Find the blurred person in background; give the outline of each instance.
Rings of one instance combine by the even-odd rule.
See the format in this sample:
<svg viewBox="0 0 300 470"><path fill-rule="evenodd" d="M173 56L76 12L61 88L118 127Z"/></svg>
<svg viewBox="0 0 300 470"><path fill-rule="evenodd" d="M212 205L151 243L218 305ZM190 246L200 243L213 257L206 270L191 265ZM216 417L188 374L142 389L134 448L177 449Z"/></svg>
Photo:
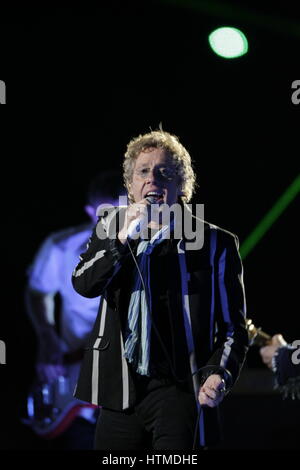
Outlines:
<svg viewBox="0 0 300 470"><path fill-rule="evenodd" d="M71 281L71 275L79 255L85 248L97 219L96 210L99 204L111 204L115 206L119 204L119 196L126 193L119 172L112 170L100 172L89 184L86 204L84 209L90 221L82 225L67 228L50 234L41 245L28 271L28 282L25 294L27 310L35 331L37 340L36 371L36 379L28 399L28 423L37 435L48 440L50 448L73 449L92 449L96 419L99 408L74 398L73 393L77 378L86 340L96 319L100 298L85 299L74 291Z"/></svg>
<svg viewBox="0 0 300 470"><path fill-rule="evenodd" d="M284 398L290 397L293 399L300 399L300 340L296 340L290 344L288 344L281 334L275 334L272 338L270 343L259 350L263 361L273 372L275 377L275 388L279 390L283 395Z"/></svg>

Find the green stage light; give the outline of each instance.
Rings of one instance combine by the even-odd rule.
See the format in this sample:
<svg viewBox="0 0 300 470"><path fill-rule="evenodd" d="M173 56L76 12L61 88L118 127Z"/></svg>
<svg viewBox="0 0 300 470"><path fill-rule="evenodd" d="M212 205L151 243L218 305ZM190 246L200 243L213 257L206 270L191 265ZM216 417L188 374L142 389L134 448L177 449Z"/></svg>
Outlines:
<svg viewBox="0 0 300 470"><path fill-rule="evenodd" d="M218 55L224 58L230 59L239 57L247 53L248 49L248 42L246 37L241 31L236 28L232 27L222 27L215 30L210 34L208 39L211 47L214 52Z"/></svg>
<svg viewBox="0 0 300 470"><path fill-rule="evenodd" d="M292 183L281 196L274 205L250 234L242 244L240 250L241 259L245 259L247 255L251 252L260 240L271 227L280 216L283 212L288 206L296 197L300 191L300 174Z"/></svg>

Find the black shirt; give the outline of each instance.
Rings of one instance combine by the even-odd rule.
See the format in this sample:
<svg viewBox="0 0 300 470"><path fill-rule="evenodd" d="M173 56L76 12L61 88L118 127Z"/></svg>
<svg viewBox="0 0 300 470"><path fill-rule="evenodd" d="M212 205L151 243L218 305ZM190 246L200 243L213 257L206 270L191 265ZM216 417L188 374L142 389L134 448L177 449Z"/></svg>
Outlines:
<svg viewBox="0 0 300 470"><path fill-rule="evenodd" d="M170 378L174 381L186 379L190 374L190 369L184 323L182 309L182 298L181 279L177 247L178 240L170 238L163 241L155 247L153 251L150 255L150 274L151 296L152 310L151 308L152 324L150 350L150 373L151 377L162 378ZM136 268L131 256L129 253L127 265L123 267L123 295L127 296L125 306L129 304ZM139 240L134 240L130 242L133 253L136 255ZM123 332L126 330L128 312L124 313ZM174 285L177 294L174 297Z"/></svg>

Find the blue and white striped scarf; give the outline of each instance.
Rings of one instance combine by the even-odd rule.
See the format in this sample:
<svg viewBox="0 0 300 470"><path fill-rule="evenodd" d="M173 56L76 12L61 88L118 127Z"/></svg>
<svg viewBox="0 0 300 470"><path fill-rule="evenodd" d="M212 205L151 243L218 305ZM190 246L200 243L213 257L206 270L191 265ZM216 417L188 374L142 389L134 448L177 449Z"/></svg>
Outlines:
<svg viewBox="0 0 300 470"><path fill-rule="evenodd" d="M174 226L174 223L165 226L160 230L149 240L141 240L138 245L136 258L148 293L145 292L141 279L137 269L135 275L133 287L128 310L127 334L124 351L124 355L134 367L137 373L148 376L150 375L149 367L150 351L151 329L151 315L148 309L148 305L146 299L146 294L148 299L150 310L152 307L150 281L150 255L155 247L169 236L171 230Z"/></svg>

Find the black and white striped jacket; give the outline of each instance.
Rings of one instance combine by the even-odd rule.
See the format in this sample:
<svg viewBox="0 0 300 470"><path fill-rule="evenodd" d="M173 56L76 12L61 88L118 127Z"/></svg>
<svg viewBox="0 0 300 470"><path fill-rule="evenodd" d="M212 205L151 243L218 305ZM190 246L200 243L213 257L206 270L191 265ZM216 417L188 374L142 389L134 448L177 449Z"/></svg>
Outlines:
<svg viewBox="0 0 300 470"><path fill-rule="evenodd" d="M174 292L182 306L182 313L188 320L186 334L191 336L194 349L190 354L189 361L192 372L208 364L213 369L221 366L231 374L231 386L237 381L248 347L248 336L245 325L246 308L243 281L243 271L238 249L238 240L235 235L214 225L204 222L204 244L200 250L184 250L185 238L176 241L182 276L181 280L182 292ZM106 239L98 239L96 226L90 239L87 249L73 273L72 280L75 290L83 296L92 298L101 295L98 315L87 344L75 395L79 399L116 410L125 410L135 404L135 389L127 362L123 355L124 346L122 330L128 306L122 303L122 280L126 276L130 276L134 267L128 247L124 246L116 239L111 239L109 220L109 216L100 219L98 223L107 233ZM205 408L201 416L203 432L202 436L208 436L215 425L216 409ZM193 383L196 398L199 390L199 376L193 375ZM212 440L203 437L203 445ZM185 215L189 217L195 217L188 211Z"/></svg>

